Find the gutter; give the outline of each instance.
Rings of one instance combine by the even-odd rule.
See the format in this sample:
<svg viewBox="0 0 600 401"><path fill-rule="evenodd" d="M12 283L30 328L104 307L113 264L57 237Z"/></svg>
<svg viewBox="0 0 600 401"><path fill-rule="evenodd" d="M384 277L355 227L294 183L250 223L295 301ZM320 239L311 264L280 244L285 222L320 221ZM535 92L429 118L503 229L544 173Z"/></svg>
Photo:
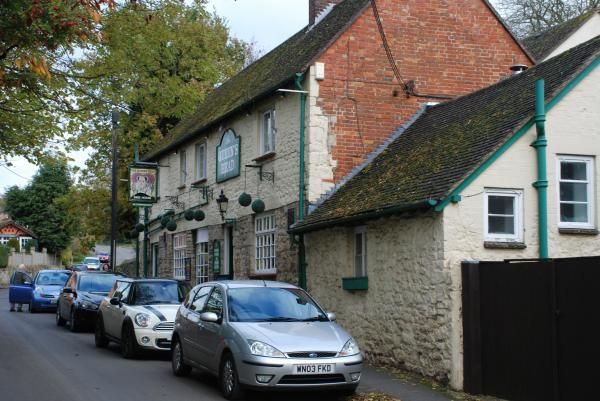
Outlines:
<svg viewBox="0 0 600 401"><path fill-rule="evenodd" d="M536 127L537 139L530 145L536 149L537 157L537 166L538 180L532 184L537 189L538 195L538 227L539 249L539 258L544 259L548 258L548 250L547 193L548 183L547 176L546 155L547 139L545 133L545 121L546 119L544 97L544 86L545 82L542 78L535 82L535 114L534 119Z"/></svg>
<svg viewBox="0 0 600 401"><path fill-rule="evenodd" d="M365 213L329 220L312 223L291 228L288 232L295 234L300 234L346 224L355 223L361 221L373 219L411 211L427 210L432 208L438 204L438 200L434 199L429 199L424 201L393 206L382 209L377 209Z"/></svg>

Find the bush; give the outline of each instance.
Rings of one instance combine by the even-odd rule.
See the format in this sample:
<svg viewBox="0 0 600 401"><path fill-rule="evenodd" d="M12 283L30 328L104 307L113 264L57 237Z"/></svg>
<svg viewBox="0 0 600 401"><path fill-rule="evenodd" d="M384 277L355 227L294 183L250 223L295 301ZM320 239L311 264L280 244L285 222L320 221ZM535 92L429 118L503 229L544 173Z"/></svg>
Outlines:
<svg viewBox="0 0 600 401"><path fill-rule="evenodd" d="M0 245L0 268L5 268L8 266L8 262L10 250L9 247L8 247L4 245Z"/></svg>
<svg viewBox="0 0 600 401"><path fill-rule="evenodd" d="M20 252L20 244L18 239L16 238L11 238L8 242L7 244L9 248L15 249L16 252Z"/></svg>

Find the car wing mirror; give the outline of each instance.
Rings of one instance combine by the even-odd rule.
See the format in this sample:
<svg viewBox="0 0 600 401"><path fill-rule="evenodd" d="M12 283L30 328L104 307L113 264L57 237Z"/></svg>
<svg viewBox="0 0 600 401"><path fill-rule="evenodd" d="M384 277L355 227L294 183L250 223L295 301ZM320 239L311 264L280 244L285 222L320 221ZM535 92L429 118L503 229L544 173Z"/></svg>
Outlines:
<svg viewBox="0 0 600 401"><path fill-rule="evenodd" d="M202 321L209 322L217 323L220 320L217 314L213 312L205 312L200 315L200 318Z"/></svg>
<svg viewBox="0 0 600 401"><path fill-rule="evenodd" d="M331 312L327 312L327 318L331 321L336 321L337 317L335 313Z"/></svg>
<svg viewBox="0 0 600 401"><path fill-rule="evenodd" d="M120 306L121 303L119 299L120 298L114 297L109 299L111 300L109 301L111 305Z"/></svg>

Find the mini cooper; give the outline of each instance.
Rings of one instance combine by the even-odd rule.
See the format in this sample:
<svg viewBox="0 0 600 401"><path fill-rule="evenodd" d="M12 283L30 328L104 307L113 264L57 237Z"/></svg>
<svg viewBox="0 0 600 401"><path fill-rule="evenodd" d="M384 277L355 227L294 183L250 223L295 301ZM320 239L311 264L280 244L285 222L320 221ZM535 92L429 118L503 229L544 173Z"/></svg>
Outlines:
<svg viewBox="0 0 600 401"><path fill-rule="evenodd" d="M187 292L185 285L175 280L163 279L118 278L108 296L103 299L99 308L95 328L95 343L97 347L106 347L110 340L120 344L122 355L126 358L134 358L143 350L170 351L171 341L174 324L175 315Z"/></svg>

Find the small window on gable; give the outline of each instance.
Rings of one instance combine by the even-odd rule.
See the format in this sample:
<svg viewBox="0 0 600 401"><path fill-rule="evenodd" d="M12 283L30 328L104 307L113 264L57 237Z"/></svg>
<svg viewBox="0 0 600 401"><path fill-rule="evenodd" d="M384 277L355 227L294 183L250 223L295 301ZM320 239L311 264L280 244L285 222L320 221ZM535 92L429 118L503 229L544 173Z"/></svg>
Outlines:
<svg viewBox="0 0 600 401"><path fill-rule="evenodd" d="M275 152L275 135L276 131L275 124L275 109L271 109L266 111L262 115L261 125L260 132L260 150L261 154L265 154Z"/></svg>
<svg viewBox="0 0 600 401"><path fill-rule="evenodd" d="M197 181L201 180L206 179L207 162L206 142L202 142L195 145L195 175L194 179Z"/></svg>
<svg viewBox="0 0 600 401"><path fill-rule="evenodd" d="M367 231L366 226L355 227L354 234L354 259L355 277L367 277Z"/></svg>
<svg viewBox="0 0 600 401"><path fill-rule="evenodd" d="M185 150L181 150L179 151L180 157L180 185L185 185L187 180L187 174L188 176L187 169L186 152Z"/></svg>
<svg viewBox="0 0 600 401"><path fill-rule="evenodd" d="M497 242L523 242L523 233L522 198L523 194L522 190L510 189L486 189L484 193L485 227L485 240Z"/></svg>
<svg viewBox="0 0 600 401"><path fill-rule="evenodd" d="M595 228L594 217L595 213L594 209L594 205L593 158L589 157L575 156L559 156L557 166L557 177L559 212L559 227L566 228Z"/></svg>

